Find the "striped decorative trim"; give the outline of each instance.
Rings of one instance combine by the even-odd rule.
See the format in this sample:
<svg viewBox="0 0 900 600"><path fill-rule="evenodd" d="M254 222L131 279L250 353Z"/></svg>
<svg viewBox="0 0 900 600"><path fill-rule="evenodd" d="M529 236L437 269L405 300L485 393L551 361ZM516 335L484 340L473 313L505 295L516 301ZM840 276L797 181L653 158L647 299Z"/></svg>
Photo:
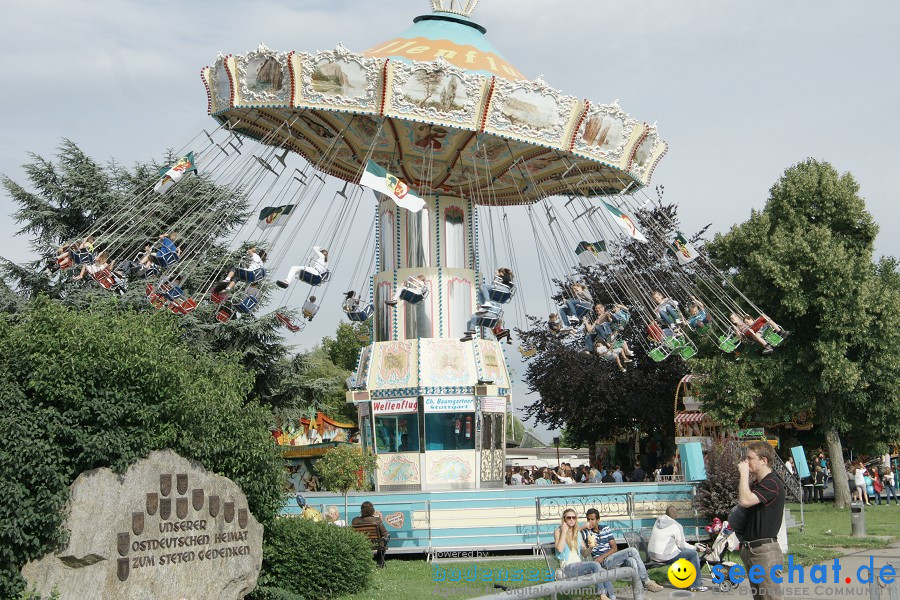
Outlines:
<svg viewBox="0 0 900 600"><path fill-rule="evenodd" d="M571 139L568 145L569 149L569 152L573 152L578 133L588 114L591 106L590 102L588 100L584 100L584 108L581 116L578 121L576 125L573 129L571 133Z"/></svg>

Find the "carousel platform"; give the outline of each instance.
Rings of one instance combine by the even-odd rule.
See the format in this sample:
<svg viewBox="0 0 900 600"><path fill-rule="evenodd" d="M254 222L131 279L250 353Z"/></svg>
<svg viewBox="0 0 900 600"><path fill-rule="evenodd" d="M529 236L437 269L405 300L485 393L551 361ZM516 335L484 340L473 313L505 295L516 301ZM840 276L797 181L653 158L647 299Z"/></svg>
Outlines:
<svg viewBox="0 0 900 600"><path fill-rule="evenodd" d="M310 506L324 512L327 507L336 506L346 521L359 514L359 504L366 500L373 502L391 536L388 554L423 553L430 559L455 557L482 556L475 553L521 550L538 550L540 544L551 541L563 511L571 506L583 521L586 509L595 508L600 512L601 521L609 525L619 541L624 541L626 532L637 532L652 527L656 518L670 505L678 507L680 514L691 517L680 519L688 538L701 538L703 524L695 514L691 502L695 487L688 482L664 483L583 484L539 486L534 485L472 490L397 492L354 492L349 495L349 518L345 516L343 496L326 492L304 494ZM285 516L298 515L300 510L291 498L282 511Z"/></svg>

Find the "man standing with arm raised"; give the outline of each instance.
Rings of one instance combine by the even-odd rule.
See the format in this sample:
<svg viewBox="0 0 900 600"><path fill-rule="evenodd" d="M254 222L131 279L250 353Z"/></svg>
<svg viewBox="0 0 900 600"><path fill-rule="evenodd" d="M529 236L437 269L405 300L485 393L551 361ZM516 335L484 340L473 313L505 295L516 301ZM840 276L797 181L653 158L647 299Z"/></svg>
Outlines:
<svg viewBox="0 0 900 600"><path fill-rule="evenodd" d="M774 449L765 441L753 441L748 446L746 458L738 464L740 478L739 487L739 505L748 510L747 523L744 536L747 541L742 545L741 556L746 567L754 600L782 600L782 586L771 579L773 569L780 579L783 571L784 556L777 538L782 523L785 499L784 481L772 470L774 459ZM751 486L750 480L751 474L755 480ZM757 566L762 568L763 574L759 573ZM761 583L753 583L753 578Z"/></svg>

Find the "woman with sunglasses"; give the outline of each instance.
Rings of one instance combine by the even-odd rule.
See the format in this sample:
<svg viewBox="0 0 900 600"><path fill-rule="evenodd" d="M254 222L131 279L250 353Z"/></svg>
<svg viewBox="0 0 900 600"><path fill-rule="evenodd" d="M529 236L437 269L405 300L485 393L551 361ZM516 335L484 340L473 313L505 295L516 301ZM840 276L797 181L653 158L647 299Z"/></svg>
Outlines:
<svg viewBox="0 0 900 600"><path fill-rule="evenodd" d="M583 543L578 525L576 512L572 509L565 509L561 519L561 524L554 532L554 539L557 558L564 575L568 578L604 572L600 564L589 559L583 560L584 555L590 556L590 548ZM597 585L597 591L600 600L616 600L613 583L608 581Z"/></svg>

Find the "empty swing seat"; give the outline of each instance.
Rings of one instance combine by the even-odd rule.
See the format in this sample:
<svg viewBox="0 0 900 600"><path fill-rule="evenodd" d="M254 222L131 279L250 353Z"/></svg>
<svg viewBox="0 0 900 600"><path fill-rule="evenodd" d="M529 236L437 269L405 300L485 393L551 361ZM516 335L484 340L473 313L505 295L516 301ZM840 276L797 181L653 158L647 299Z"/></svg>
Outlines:
<svg viewBox="0 0 900 600"><path fill-rule="evenodd" d="M327 282L330 277L330 271L325 271L321 273L309 267L304 267L298 274L298 279L303 282L315 287L322 283Z"/></svg>
<svg viewBox="0 0 900 600"><path fill-rule="evenodd" d="M405 287L400 291L400 299L415 305L428 296L428 288L422 288L418 290L415 290Z"/></svg>
<svg viewBox="0 0 900 600"><path fill-rule="evenodd" d="M178 254L172 251L168 251L160 250L159 252L150 256L150 260L155 264L161 268L164 268L178 262L179 258Z"/></svg>
<svg viewBox="0 0 900 600"><path fill-rule="evenodd" d="M258 299L254 296L247 296L236 306L237 310L243 313L247 314L253 311L257 307L259 303Z"/></svg>
<svg viewBox="0 0 900 600"><path fill-rule="evenodd" d="M495 279L490 290L490 300L502 304L509 303L515 292L515 286L513 285L508 286Z"/></svg>
<svg viewBox="0 0 900 600"><path fill-rule="evenodd" d="M225 291L219 292L212 291L210 295L211 301L216 304L220 304L224 302L228 298L228 294Z"/></svg>
<svg viewBox="0 0 900 600"><path fill-rule="evenodd" d="M183 315L193 311L198 305L197 301L191 298L189 298L180 302L172 302L169 306L170 311L174 314L179 314Z"/></svg>
<svg viewBox="0 0 900 600"><path fill-rule="evenodd" d="M276 319L290 331L295 333L303 330L305 326L305 322L301 321L300 324L294 324L289 317L277 311L275 314Z"/></svg>
<svg viewBox="0 0 900 600"><path fill-rule="evenodd" d="M719 336L719 349L727 353L733 352L739 347L741 342L739 337L735 336Z"/></svg>
<svg viewBox="0 0 900 600"><path fill-rule="evenodd" d="M669 355L668 349L660 346L651 350L648 355L650 358L656 362L660 362L666 359Z"/></svg>
<svg viewBox="0 0 900 600"><path fill-rule="evenodd" d="M484 327L492 329L497 326L502 316L503 311L498 306L494 305L486 308L486 310L480 314L476 314L476 325L479 327Z"/></svg>
<svg viewBox="0 0 900 600"><path fill-rule="evenodd" d="M229 307L225 307L223 306L217 311L215 316L216 320L222 323L226 323L230 321L234 313Z"/></svg>
<svg viewBox="0 0 900 600"><path fill-rule="evenodd" d="M94 263L94 255L90 252L86 250L77 251L73 250L69 250L69 254L74 264L79 266L86 265L90 265Z"/></svg>
<svg viewBox="0 0 900 600"><path fill-rule="evenodd" d="M784 336L777 333L772 327L767 327L762 330L761 334L765 341L769 343L772 346L777 346L784 340Z"/></svg>
<svg viewBox="0 0 900 600"><path fill-rule="evenodd" d="M266 274L265 268L258 268L253 270L249 269L239 268L235 270L235 279L239 281L250 283L254 283L261 280Z"/></svg>
<svg viewBox="0 0 900 600"><path fill-rule="evenodd" d="M533 357L537 354L537 350L533 348L522 346L518 346L518 350L524 359L528 359Z"/></svg>
<svg viewBox="0 0 900 600"><path fill-rule="evenodd" d="M92 275L93 279L105 289L110 290L117 286L117 282L109 270L105 268L97 272Z"/></svg>
<svg viewBox="0 0 900 600"><path fill-rule="evenodd" d="M164 286L160 286L160 294L168 300L174 302L179 300L184 297L184 293L181 287L175 286Z"/></svg>
<svg viewBox="0 0 900 600"><path fill-rule="evenodd" d="M374 305L370 303L361 309L360 310L352 311L346 313L350 321L359 322L364 322L369 320L374 314Z"/></svg>

